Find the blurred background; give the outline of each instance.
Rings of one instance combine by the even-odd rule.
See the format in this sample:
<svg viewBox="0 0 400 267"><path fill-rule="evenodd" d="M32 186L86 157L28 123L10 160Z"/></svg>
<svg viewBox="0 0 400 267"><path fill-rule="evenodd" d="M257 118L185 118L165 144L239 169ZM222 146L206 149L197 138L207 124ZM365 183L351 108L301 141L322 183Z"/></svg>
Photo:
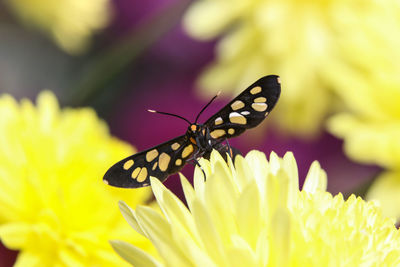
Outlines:
<svg viewBox="0 0 400 267"><path fill-rule="evenodd" d="M261 125L230 141L231 145L241 150L243 155L254 148L268 154L273 150L281 157L287 151L293 151L298 164L300 181L303 181L312 162L317 159L328 174L328 190L334 194L341 192L346 196L352 193L366 197L372 183L378 187L369 197L380 200L383 206L389 202L388 215L398 219L399 194L400 140L400 35L400 10L397 1L323 1L319 3L311 1L201 0L192 2L184 0L151 0L145 1L123 0L60 0L2 0L0 4L0 94L11 94L16 99L28 98L34 101L43 89L54 91L62 107L92 107L107 124L112 135L133 145L138 151L143 150L180 135L186 131L187 124L172 117L149 113L147 108L178 114L192 120L218 90L223 92L200 118L204 121L257 79L265 75L276 74L281 76L282 96L275 109ZM0 249L1 266L12 266L18 252L9 250L2 245ZM179 180L175 174L166 181L166 185L182 197ZM184 167L183 173L191 180L194 166ZM377 177L389 174L390 178L377 183ZM391 193L381 193L390 187Z"/></svg>

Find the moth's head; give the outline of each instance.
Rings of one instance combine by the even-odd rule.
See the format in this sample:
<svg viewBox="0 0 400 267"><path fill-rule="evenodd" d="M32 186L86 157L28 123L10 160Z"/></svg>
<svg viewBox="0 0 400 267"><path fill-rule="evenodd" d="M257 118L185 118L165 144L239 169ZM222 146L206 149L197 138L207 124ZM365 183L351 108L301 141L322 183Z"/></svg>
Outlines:
<svg viewBox="0 0 400 267"><path fill-rule="evenodd" d="M189 131L193 132L191 133L196 133L198 130L199 126L196 124L191 124L189 127Z"/></svg>
<svg viewBox="0 0 400 267"><path fill-rule="evenodd" d="M195 124L191 124L188 128L187 133L186 133L192 143L196 145L196 137L201 137L199 136L205 135L205 129L203 125Z"/></svg>
<svg viewBox="0 0 400 267"><path fill-rule="evenodd" d="M201 127L197 124L192 124L188 127L187 132L186 134L191 137L196 137L194 136L198 135L199 130Z"/></svg>

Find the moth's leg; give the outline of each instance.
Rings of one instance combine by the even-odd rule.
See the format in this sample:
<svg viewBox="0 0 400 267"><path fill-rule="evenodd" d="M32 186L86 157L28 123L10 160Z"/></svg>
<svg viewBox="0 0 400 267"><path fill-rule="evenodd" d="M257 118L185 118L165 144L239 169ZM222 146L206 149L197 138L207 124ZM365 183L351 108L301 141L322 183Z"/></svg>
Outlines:
<svg viewBox="0 0 400 267"><path fill-rule="evenodd" d="M201 170L203 174L204 180L206 180L206 174L204 170L201 166L197 160L197 159L194 158L193 161L195 162L195 166L196 164Z"/></svg>
<svg viewBox="0 0 400 267"><path fill-rule="evenodd" d="M197 149L191 158L187 159L189 160L193 160L198 158L202 156L202 154L205 154L200 150L202 149Z"/></svg>
<svg viewBox="0 0 400 267"><path fill-rule="evenodd" d="M204 180L206 180L206 175L204 170L200 164L199 164L198 160L194 157L190 159L189 158L188 163L194 165L194 166L198 166L201 170L203 174Z"/></svg>
<svg viewBox="0 0 400 267"><path fill-rule="evenodd" d="M228 153L233 160L233 152L231 147L227 138L225 138L226 143L228 147Z"/></svg>
<svg viewBox="0 0 400 267"><path fill-rule="evenodd" d="M197 159L198 158L203 156L204 152L200 151L200 149L196 151L192 157L188 159L188 162L193 165L196 166L198 166L201 170L203 174L204 178L205 181L206 179L206 175L204 170L200 164L199 163Z"/></svg>
<svg viewBox="0 0 400 267"><path fill-rule="evenodd" d="M227 144L221 144L217 149L226 161L227 161L227 154L231 157L232 161L237 155L242 155L242 153L237 149L231 146L230 145L227 139L225 139L226 143Z"/></svg>

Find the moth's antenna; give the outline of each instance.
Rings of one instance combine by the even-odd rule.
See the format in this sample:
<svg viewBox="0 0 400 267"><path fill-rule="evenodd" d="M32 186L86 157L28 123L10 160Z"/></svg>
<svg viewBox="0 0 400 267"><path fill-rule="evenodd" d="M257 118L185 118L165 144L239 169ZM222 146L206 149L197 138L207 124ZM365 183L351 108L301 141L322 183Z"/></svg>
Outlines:
<svg viewBox="0 0 400 267"><path fill-rule="evenodd" d="M194 124L198 123L197 122L197 121L202 113L220 94L222 92L220 91L206 104L198 114L197 116Z"/></svg>
<svg viewBox="0 0 400 267"><path fill-rule="evenodd" d="M175 114L164 112L163 112L152 110L149 109L148 112L161 114L166 115L167 115L179 118L186 121L190 126L192 123L190 121L183 117Z"/></svg>

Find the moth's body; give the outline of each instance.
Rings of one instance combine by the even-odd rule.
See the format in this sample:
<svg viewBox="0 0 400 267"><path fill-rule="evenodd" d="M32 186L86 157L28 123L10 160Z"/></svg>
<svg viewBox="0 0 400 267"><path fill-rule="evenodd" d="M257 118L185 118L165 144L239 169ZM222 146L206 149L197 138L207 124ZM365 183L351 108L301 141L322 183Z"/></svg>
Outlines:
<svg viewBox="0 0 400 267"><path fill-rule="evenodd" d="M242 134L245 130L256 126L263 121L275 105L280 95L280 84L279 77L275 75L270 75L260 79L253 84L203 124L193 123L190 124L185 134L162 144L138 153L123 160L117 163L108 170L103 179L108 184L113 186L129 188L134 187L141 187L149 185L149 177L153 176L163 181L170 175L175 173L181 170L187 161L194 160L201 157L208 158L212 150L216 149L223 153L228 152L222 142L228 139Z"/></svg>
<svg viewBox="0 0 400 267"><path fill-rule="evenodd" d="M213 144L217 143L211 139L210 136L210 131L205 125L201 124L191 124L188 128L186 134L189 138L189 141L201 151L204 152L210 152L213 148Z"/></svg>

